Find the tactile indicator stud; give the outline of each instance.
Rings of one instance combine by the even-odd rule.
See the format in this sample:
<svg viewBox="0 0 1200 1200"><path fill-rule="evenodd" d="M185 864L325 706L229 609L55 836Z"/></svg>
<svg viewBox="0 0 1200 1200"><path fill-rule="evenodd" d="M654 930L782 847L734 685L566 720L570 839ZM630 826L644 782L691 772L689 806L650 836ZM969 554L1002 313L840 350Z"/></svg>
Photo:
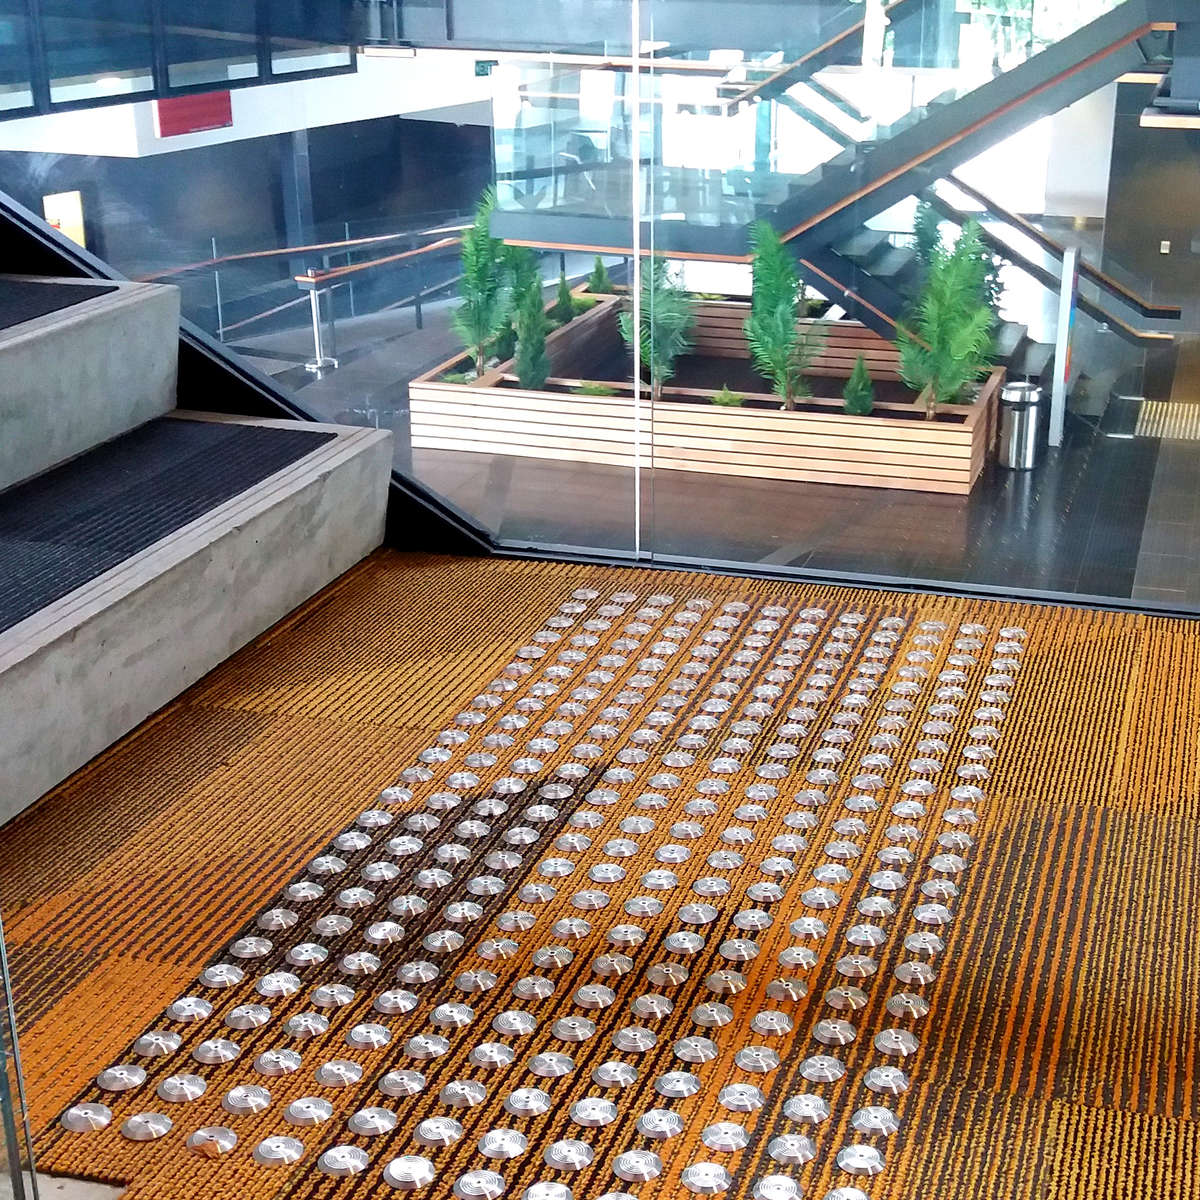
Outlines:
<svg viewBox="0 0 1200 1200"><path fill-rule="evenodd" d="M219 1158L231 1152L237 1144L238 1140L237 1134L231 1129L221 1126L210 1126L198 1129L189 1135L186 1141L187 1148L195 1155L205 1158Z"/></svg>
<svg viewBox="0 0 1200 1200"><path fill-rule="evenodd" d="M429 1185L435 1180L437 1174L435 1166L429 1159L416 1155L404 1155L390 1161L384 1168L383 1178L386 1183L397 1191L416 1191Z"/></svg>

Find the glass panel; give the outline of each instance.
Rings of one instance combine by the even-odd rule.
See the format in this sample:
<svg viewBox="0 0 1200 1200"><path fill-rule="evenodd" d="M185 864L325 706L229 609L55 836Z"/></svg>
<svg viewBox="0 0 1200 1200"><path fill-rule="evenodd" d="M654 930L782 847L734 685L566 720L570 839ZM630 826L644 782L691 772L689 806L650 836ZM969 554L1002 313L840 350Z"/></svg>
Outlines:
<svg viewBox="0 0 1200 1200"><path fill-rule="evenodd" d="M666 44L648 60L648 98L657 110L652 161L643 161L645 186L639 207L642 217L678 221L681 231L661 231L662 248L688 249L683 224L728 227L724 248L732 252L743 242L738 231L758 216L784 223L824 197L832 178L861 170L865 159L948 106L1049 49L1118 5L1120 0L1087 0L1063 6L1025 0L1000 5L981 0L964 13L937 1L891 3L885 23L882 0L822 7L805 45L700 48L674 54ZM519 156L501 194L501 208L515 207L514 187L535 193L537 212L628 218L633 206L620 178L628 169L629 151L611 102L621 83L604 67L554 69L541 63L526 77L508 72L503 79L508 94L497 113L497 145ZM1059 72L1075 64L1066 50L1045 68ZM646 0L647 11L663 13L671 0ZM524 127L532 122L542 136L530 138ZM997 84L995 106L1008 102ZM650 192L659 198L659 209L651 213Z"/></svg>
<svg viewBox="0 0 1200 1200"><path fill-rule="evenodd" d="M655 557L839 576L1031 589L1200 606L1200 576L1190 557L1200 517L1189 490L1200 475L1200 424L1186 398L1200 395L1200 292L1184 279L1200 243L1183 198L1200 195L1186 133L1151 145L1137 118L1154 86L1110 83L1101 72L1057 107L1032 100L1075 62L1059 44L1076 34L1117 78L1143 51L1126 45L1138 11L1114 4L929 4L903 5L857 5L858 30L814 55L815 44L714 50L730 72L716 83L672 69L667 51L650 63L655 128L641 205L648 240L693 302L692 341L652 406L652 497L645 542ZM950 316L963 320L986 303L988 373L956 379L918 351L945 348L954 322L922 315L931 290L957 287ZM804 287L794 304L799 326L774 321L766 284L756 293L748 257L752 219L766 220ZM1042 386L1031 470L1017 422L998 412L999 373ZM977 137L968 153L945 149L1013 103L1023 112L999 134ZM969 298L952 274L963 269L969 229L979 270ZM1080 277L1064 322L1062 274L1077 253ZM1153 178L1164 194L1150 219L1138 197ZM749 323L754 292L766 315ZM646 0L652 19L670 0ZM931 383L940 401L927 417Z"/></svg>
<svg viewBox="0 0 1200 1200"><path fill-rule="evenodd" d="M792 6L796 21L768 22L769 3L744 4L746 23L712 25L712 7L689 0L642 0L639 56L624 42L585 56L429 51L375 57L342 98L361 104L368 74L379 93L364 120L162 154L82 156L47 124L43 151L0 155L1 185L38 211L46 194L79 193L88 244L129 274L179 283L186 315L273 377L308 413L396 430L397 465L506 544L571 547L778 570L1200 604L1192 534L1200 523L1200 404L1200 185L1189 131L1142 128L1154 83L1114 82L1136 64L1160 66L1166 37L1134 42L1139 6L957 3L929 0ZM971 227L988 286L989 362L1043 388L1034 468L1005 466L1019 423L1000 421L993 375L948 382L915 352L947 335L926 325L921 302ZM488 227L512 279L514 245L534 251L525 267L554 322L544 380L522 387L512 310L482 340L483 380L473 379L475 338L456 317L464 302L463 228L493 176L499 200ZM786 298L798 322L745 334L752 301L751 221L767 220L806 291ZM335 29L304 43L299 25L271 24L276 54L321 55ZM619 318L632 323L635 298L651 336L639 382ZM682 294L693 318L689 348L659 363ZM1079 277L1073 310L1061 307L1061 276L1078 251ZM1085 44L1094 48L1084 72L1063 67ZM129 109L112 109L114 141L131 124ZM931 380L942 393L931 419L925 401ZM1069 355L1056 345L1068 322L1074 336ZM558 302L560 271L577 296ZM903 357L904 327L918 338Z"/></svg>
<svg viewBox="0 0 1200 1200"><path fill-rule="evenodd" d="M510 393L504 421L481 413L480 425L497 433L492 453L466 461L462 455L441 454L441 468L472 469L478 496L471 511L494 513L495 528L503 542L636 553L642 403L632 385L631 355L620 324L628 306L630 222L620 224L616 252L596 256L596 248L582 242L574 251L558 251L550 229L530 240L550 245L534 248L549 318L545 380L522 353L506 371L500 390ZM562 206L587 206L586 198L595 188L607 188L616 207L618 188L630 195L634 181L627 162L601 178L589 170L599 152L619 154L616 143L629 145L637 125L627 71L581 73L569 62L508 62L493 70L493 111L507 113L505 130L496 129L495 158L499 187L509 202L530 212L545 188L555 189ZM413 408L416 475L427 480L438 456L423 446L421 404ZM569 167L544 173L529 166L536 158ZM528 309L518 331L529 329Z"/></svg>
<svg viewBox="0 0 1200 1200"><path fill-rule="evenodd" d="M271 63L272 72L277 75L293 73L332 70L351 67L353 63L353 53L349 47L342 45L314 45L289 39L273 38L272 42Z"/></svg>
<svg viewBox="0 0 1200 1200"><path fill-rule="evenodd" d="M200 12L190 0L164 0L164 13L169 85L173 88L256 78L258 74L256 31L256 5L237 0L218 0L205 4Z"/></svg>
<svg viewBox="0 0 1200 1200"><path fill-rule="evenodd" d="M24 5L10 0L0 0L0 111L32 107L31 66L28 25Z"/></svg>
<svg viewBox="0 0 1200 1200"><path fill-rule="evenodd" d="M153 88L152 67L153 57L148 0L42 0L41 12L52 103L63 103L147 92Z"/></svg>

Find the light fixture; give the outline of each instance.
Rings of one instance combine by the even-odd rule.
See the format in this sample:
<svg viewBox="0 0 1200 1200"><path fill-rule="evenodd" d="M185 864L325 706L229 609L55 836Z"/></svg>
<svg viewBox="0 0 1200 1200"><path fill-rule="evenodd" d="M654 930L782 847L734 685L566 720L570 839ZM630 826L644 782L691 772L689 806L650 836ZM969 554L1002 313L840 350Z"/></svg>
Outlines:
<svg viewBox="0 0 1200 1200"><path fill-rule="evenodd" d="M365 57L412 58L416 58L417 52L416 47L403 45L366 45L361 48L360 53Z"/></svg>

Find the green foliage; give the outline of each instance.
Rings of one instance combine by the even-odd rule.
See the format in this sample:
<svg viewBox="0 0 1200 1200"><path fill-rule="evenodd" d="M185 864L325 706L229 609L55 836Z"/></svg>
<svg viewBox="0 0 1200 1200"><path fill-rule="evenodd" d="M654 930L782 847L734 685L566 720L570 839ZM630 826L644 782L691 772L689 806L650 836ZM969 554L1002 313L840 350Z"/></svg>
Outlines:
<svg viewBox="0 0 1200 1200"><path fill-rule="evenodd" d="M600 302L598 297L586 296L577 296L572 298L573 310L573 315L581 315L593 308L596 304Z"/></svg>
<svg viewBox="0 0 1200 1200"><path fill-rule="evenodd" d="M741 407L745 401L743 396L730 390L727 385L723 385L721 389L712 396L711 400L712 404L727 407Z"/></svg>
<svg viewBox="0 0 1200 1200"><path fill-rule="evenodd" d="M941 245L942 239L940 227L941 221L940 215L931 203L922 200L917 206L914 223L915 250L918 262L924 270L928 270L933 260L934 253Z"/></svg>
<svg viewBox="0 0 1200 1200"><path fill-rule="evenodd" d="M617 394L617 389L607 384L595 382L585 382L572 389L573 394L584 396L611 396Z"/></svg>
<svg viewBox="0 0 1200 1200"><path fill-rule="evenodd" d="M955 403L968 384L988 370L994 315L984 296L988 256L984 250L978 225L968 221L954 247L936 246L910 328L901 326L897 340L900 347L900 372L905 383L920 394L927 390L927 416L933 417L935 404Z"/></svg>
<svg viewBox="0 0 1200 1200"><path fill-rule="evenodd" d="M865 416L872 412L874 403L874 387L864 357L859 355L843 392L844 410L847 414Z"/></svg>
<svg viewBox="0 0 1200 1200"><path fill-rule="evenodd" d="M587 291L595 295L611 294L615 288L600 255L595 255L593 270L588 280Z"/></svg>
<svg viewBox="0 0 1200 1200"><path fill-rule="evenodd" d="M530 248L503 244L501 250L502 265L507 275L511 298L509 312L503 328L489 348L492 354L502 362L512 359L516 351L518 336L515 322L517 312L523 303L523 299L530 290L536 290L540 303L542 283L536 254Z"/></svg>
<svg viewBox="0 0 1200 1200"><path fill-rule="evenodd" d="M543 387L550 372L550 363L546 350L547 324L544 311L540 284L525 289L517 312L516 327L517 348L515 362L515 371L522 387L529 390L539 390Z"/></svg>
<svg viewBox="0 0 1200 1200"><path fill-rule="evenodd" d="M632 351L636 335L639 343L643 370L649 376L652 402L659 400L664 383L673 376L677 359L691 349L690 333L695 321L691 298L670 279L666 262L661 259L649 259L642 272L640 303L640 329L635 336L632 311L619 313L618 320L621 336Z"/></svg>
<svg viewBox="0 0 1200 1200"><path fill-rule="evenodd" d="M475 377L474 372L449 372L442 375L442 381L457 384L465 384L473 381Z"/></svg>
<svg viewBox="0 0 1200 1200"><path fill-rule="evenodd" d="M751 313L745 324L745 334L756 369L772 382L775 393L780 396L786 409L794 409L797 397L811 394L804 373L822 348L823 339L811 326L798 326L800 311L807 303L792 253L768 222L758 221L751 226L750 237L753 256Z"/></svg>
<svg viewBox="0 0 1200 1200"><path fill-rule="evenodd" d="M503 249L504 263L509 275L510 285L515 296L522 296L530 289L536 287L540 292L542 284L536 252L527 247L505 244Z"/></svg>
<svg viewBox="0 0 1200 1200"><path fill-rule="evenodd" d="M564 271L561 271L555 303L550 310L550 315L561 325L568 323L576 314L574 299Z"/></svg>
<svg viewBox="0 0 1200 1200"><path fill-rule="evenodd" d="M463 232L461 253L462 277L460 288L462 303L453 315L452 326L474 358L477 375L483 373L490 345L504 332L511 311L512 294L502 241L490 236L490 220L496 201L495 189L487 188L478 203L473 224Z"/></svg>
<svg viewBox="0 0 1200 1200"><path fill-rule="evenodd" d="M797 303L802 291L794 256L768 221L758 220L750 226L750 241L752 253L752 310L775 311L780 302Z"/></svg>

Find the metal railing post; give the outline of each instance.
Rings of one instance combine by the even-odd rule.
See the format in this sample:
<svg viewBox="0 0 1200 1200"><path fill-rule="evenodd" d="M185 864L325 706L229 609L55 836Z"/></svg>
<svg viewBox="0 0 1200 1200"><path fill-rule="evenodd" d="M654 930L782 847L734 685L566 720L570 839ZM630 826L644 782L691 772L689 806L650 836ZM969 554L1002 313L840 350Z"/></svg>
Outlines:
<svg viewBox="0 0 1200 1200"><path fill-rule="evenodd" d="M221 289L220 285L219 270L214 261L214 270L213 274L215 294L217 327L216 331L218 340L224 342L224 330ZM212 259L216 260L218 256L216 238L212 235L211 240Z"/></svg>
<svg viewBox="0 0 1200 1200"><path fill-rule="evenodd" d="M356 313L354 289L354 283L353 278L348 279L349 297L349 301L351 317L355 317ZM347 242L351 241L350 236L349 220L344 222L345 238ZM352 265L352 251L347 248L346 255L346 266Z"/></svg>
<svg viewBox="0 0 1200 1200"><path fill-rule="evenodd" d="M414 258L413 262L416 273L416 285L414 303L415 326L417 330L423 330L423 307L422 303L423 280L422 259L419 255Z"/></svg>
<svg viewBox="0 0 1200 1200"><path fill-rule="evenodd" d="M320 300L322 293L316 286L315 281L309 286L311 316L314 350L313 360L305 364L307 370L316 373L328 368L336 368L339 361L331 354L326 355L323 339ZM332 311L331 307L331 344L333 341L334 333ZM315 278L315 269L309 268L307 273L310 278ZM330 349L334 349L332 343Z"/></svg>

